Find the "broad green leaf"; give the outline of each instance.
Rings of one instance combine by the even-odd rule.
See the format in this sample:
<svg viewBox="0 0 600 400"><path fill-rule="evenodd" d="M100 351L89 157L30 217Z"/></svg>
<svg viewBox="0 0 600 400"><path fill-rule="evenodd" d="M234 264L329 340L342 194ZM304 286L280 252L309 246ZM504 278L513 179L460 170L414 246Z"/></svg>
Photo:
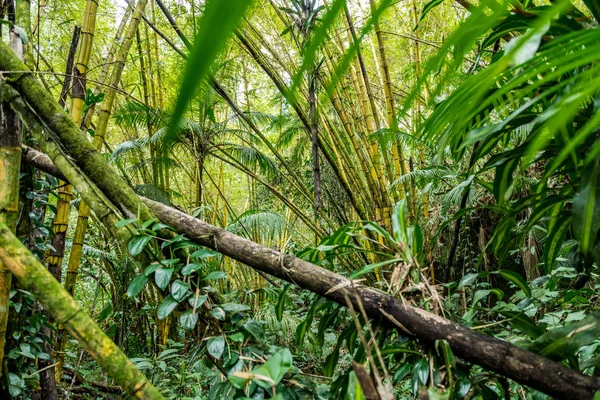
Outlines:
<svg viewBox="0 0 600 400"><path fill-rule="evenodd" d="M269 377L275 385L279 384L285 375L292 367L292 355L288 348L280 350L267 359L267 361L261 366L252 370L256 374L263 375ZM254 380L258 385L266 389L271 389L272 384L263 380Z"/></svg>
<svg viewBox="0 0 600 400"><path fill-rule="evenodd" d="M539 337L529 346L529 350L549 358L556 361L564 360L575 355L580 348L593 342L600 337L600 312L594 312L585 318L575 323L548 331Z"/></svg>
<svg viewBox="0 0 600 400"><path fill-rule="evenodd" d="M178 302L170 295L164 299L158 307L157 310L157 315L160 320L164 320L177 306Z"/></svg>
<svg viewBox="0 0 600 400"><path fill-rule="evenodd" d="M181 272L183 276L185 276L189 275L194 272L201 270L204 266L203 264L197 263L190 263L182 268Z"/></svg>
<svg viewBox="0 0 600 400"><path fill-rule="evenodd" d="M187 331L192 331L195 327L197 323L198 319L198 311L194 312L194 313L190 310L191 311L187 311L180 316L180 322L182 326L183 329Z"/></svg>
<svg viewBox="0 0 600 400"><path fill-rule="evenodd" d="M265 333L263 328L260 323L254 320L250 320L246 322L245 322L243 326L244 329L258 341L262 343L265 339Z"/></svg>
<svg viewBox="0 0 600 400"><path fill-rule="evenodd" d="M173 274L174 270L173 268L167 268L161 267L155 271L155 277L154 275L156 285L161 289L164 290L168 285Z"/></svg>
<svg viewBox="0 0 600 400"><path fill-rule="evenodd" d="M514 182L513 175L519 164L520 158L516 157L508 160L500 165L496 167L496 171L493 188L493 193L499 205L502 206L509 198L512 192L512 187Z"/></svg>
<svg viewBox="0 0 600 400"><path fill-rule="evenodd" d="M250 310L250 307L246 305L233 303L224 303L220 305L223 310L227 312L236 313L238 312Z"/></svg>
<svg viewBox="0 0 600 400"><path fill-rule="evenodd" d="M457 290L459 290L466 286L469 286L474 283L479 276L479 274L477 273L469 273L465 275L464 275L459 282L458 287L457 285Z"/></svg>
<svg viewBox="0 0 600 400"><path fill-rule="evenodd" d="M108 302L105 306L100 313L98 317L98 321L102 321L109 317L112 313L113 311L113 307L111 302Z"/></svg>
<svg viewBox="0 0 600 400"><path fill-rule="evenodd" d="M290 284L286 284L281 291L276 305L275 310L276 317L279 322L281 322L285 304L286 294L287 290L289 289L291 285Z"/></svg>
<svg viewBox="0 0 600 400"><path fill-rule="evenodd" d="M455 385L454 394L455 398L459 398L457 399L463 398L467 395L471 387L471 383L469 379L467 378L461 378L459 379L458 379Z"/></svg>
<svg viewBox="0 0 600 400"><path fill-rule="evenodd" d="M225 320L226 315L224 310L222 308L218 307L215 307L211 309L210 314L212 316L218 320L222 320L221 321Z"/></svg>
<svg viewBox="0 0 600 400"><path fill-rule="evenodd" d="M161 264L157 262L153 262L153 263L147 266L144 270L144 275L148 276L150 275L158 269L161 265Z"/></svg>
<svg viewBox="0 0 600 400"><path fill-rule="evenodd" d="M206 275L202 280L205 281L220 279L226 279L227 277L226 273L223 271L215 271Z"/></svg>
<svg viewBox="0 0 600 400"><path fill-rule="evenodd" d="M129 298L131 298L136 297L146 284L148 280L147 276L143 274L140 274L135 277L129 285L127 290L127 294Z"/></svg>
<svg viewBox="0 0 600 400"><path fill-rule="evenodd" d="M188 302L191 307L195 307L197 308L201 307L208 298L208 295L198 295L198 297L197 298L195 295L188 298Z"/></svg>
<svg viewBox="0 0 600 400"><path fill-rule="evenodd" d="M128 246L129 253L133 256L137 256L141 253L152 238L151 236L143 235L134 235L130 240Z"/></svg>
<svg viewBox="0 0 600 400"><path fill-rule="evenodd" d="M525 280L522 276L515 272L510 270L499 270L495 272L514 284L521 289L522 289L526 296L531 297L531 291Z"/></svg>
<svg viewBox="0 0 600 400"><path fill-rule="evenodd" d="M207 340L207 350L210 355L216 359L220 359L223 354L225 347L225 340L223 336L219 336L217 337L213 337Z"/></svg>
<svg viewBox="0 0 600 400"><path fill-rule="evenodd" d="M180 280L177 280L173 282L171 289L171 294L175 300L179 302L181 301L191 293L189 290L190 286L189 284Z"/></svg>
<svg viewBox="0 0 600 400"><path fill-rule="evenodd" d="M598 239L598 231L600 228L600 158L595 164L586 169L583 177L582 184L579 190L573 198L573 225L575 237L578 239L580 252L586 257L590 255Z"/></svg>
<svg viewBox="0 0 600 400"><path fill-rule="evenodd" d="M202 259L217 256L220 254L216 252L211 250L204 249L200 249L191 254L192 259L193 258Z"/></svg>
<svg viewBox="0 0 600 400"><path fill-rule="evenodd" d="M181 82L180 90L170 123L170 130L174 132L184 114L189 103L195 95L198 87L207 77L211 66L225 45L227 40L237 27L251 2L251 0L238 0L234 2L217 0L206 0L204 12L198 23L198 29Z"/></svg>

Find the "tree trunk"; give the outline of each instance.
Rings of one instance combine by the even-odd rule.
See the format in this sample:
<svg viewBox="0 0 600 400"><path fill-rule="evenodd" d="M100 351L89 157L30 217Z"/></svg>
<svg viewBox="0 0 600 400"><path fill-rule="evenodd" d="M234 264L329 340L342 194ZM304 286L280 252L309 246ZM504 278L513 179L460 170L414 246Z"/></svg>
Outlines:
<svg viewBox="0 0 600 400"><path fill-rule="evenodd" d="M21 159L22 127L20 119L7 103L1 102L0 107L0 223L6 224L11 232L15 232L19 214L19 183ZM0 261L0 378L4 373L4 349L6 341L6 333L9 310L11 282L11 273L7 265ZM9 42L10 50L21 60L23 59L23 45L21 39L15 30L11 29ZM8 20L15 24L15 6L13 1L8 1Z"/></svg>

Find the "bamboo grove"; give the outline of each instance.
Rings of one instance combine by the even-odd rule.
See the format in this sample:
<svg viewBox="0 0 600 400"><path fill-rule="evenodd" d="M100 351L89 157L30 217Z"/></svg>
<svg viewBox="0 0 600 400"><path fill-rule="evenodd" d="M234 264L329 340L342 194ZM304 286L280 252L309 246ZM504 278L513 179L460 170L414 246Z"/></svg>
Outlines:
<svg viewBox="0 0 600 400"><path fill-rule="evenodd" d="M600 262L600 141L598 125L600 10L594 0L549 2L489 0L470 1L312 0L68 0L64 2L5 0L0 1L0 274L0 398L279 399L593 399L600 394L600 328L598 270Z"/></svg>

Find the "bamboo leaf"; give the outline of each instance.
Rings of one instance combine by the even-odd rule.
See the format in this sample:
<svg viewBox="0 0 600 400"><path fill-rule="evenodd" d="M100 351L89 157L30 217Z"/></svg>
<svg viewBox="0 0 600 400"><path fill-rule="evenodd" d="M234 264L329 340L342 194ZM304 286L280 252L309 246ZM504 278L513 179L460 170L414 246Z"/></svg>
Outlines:
<svg viewBox="0 0 600 400"><path fill-rule="evenodd" d="M323 375L327 377L332 377L339 358L339 346L336 346L332 352L326 357L325 362L323 368Z"/></svg>
<svg viewBox="0 0 600 400"><path fill-rule="evenodd" d="M596 163L585 171L582 185L576 194L573 199L573 225L575 237L578 239L580 252L585 256L589 256L597 241L598 232L600 228L600 159Z"/></svg>
<svg viewBox="0 0 600 400"><path fill-rule="evenodd" d="M184 72L177 102L174 109L170 123L170 130L175 130L189 103L194 96L198 87L207 77L211 66L224 46L231 33L236 29L252 0L239 0L234 2L218 0L207 0L204 12L198 23L198 31Z"/></svg>
<svg viewBox="0 0 600 400"><path fill-rule="evenodd" d="M281 291L281 292L278 298L278 301L275 308L275 312L277 320L277 321L281 322L283 314L285 304L286 294L291 285L290 284L286 284Z"/></svg>
<svg viewBox="0 0 600 400"><path fill-rule="evenodd" d="M544 262L547 274L551 271L560 253L561 247L564 242L568 229L571 224L571 215L564 215L559 216L549 232L544 245Z"/></svg>
<svg viewBox="0 0 600 400"><path fill-rule="evenodd" d="M522 289L526 296L531 297L531 291L527 284L525 280L522 276L515 272L510 270L500 270L495 272L514 284L521 289Z"/></svg>

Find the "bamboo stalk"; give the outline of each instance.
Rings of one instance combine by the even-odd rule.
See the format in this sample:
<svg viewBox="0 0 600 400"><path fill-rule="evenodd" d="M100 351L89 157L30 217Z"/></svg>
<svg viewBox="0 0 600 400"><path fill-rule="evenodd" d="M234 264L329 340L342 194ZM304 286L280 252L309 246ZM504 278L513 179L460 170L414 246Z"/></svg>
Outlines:
<svg viewBox="0 0 600 400"><path fill-rule="evenodd" d="M20 242L11 232L5 223L0 223L0 261L16 277L26 290L31 291L50 314L57 322L65 326L72 335L98 363L105 372L133 398L151 400L164 398L158 391L115 344L54 278L51 274Z"/></svg>

